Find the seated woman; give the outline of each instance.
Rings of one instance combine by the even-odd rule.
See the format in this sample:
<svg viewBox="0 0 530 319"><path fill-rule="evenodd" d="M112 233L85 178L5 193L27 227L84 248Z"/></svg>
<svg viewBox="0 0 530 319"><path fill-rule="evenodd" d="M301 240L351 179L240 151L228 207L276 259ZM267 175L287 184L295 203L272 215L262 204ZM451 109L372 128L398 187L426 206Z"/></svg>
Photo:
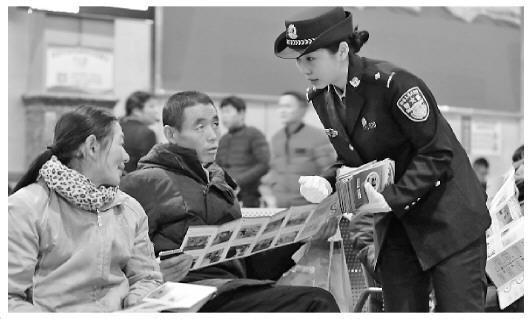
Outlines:
<svg viewBox="0 0 530 319"><path fill-rule="evenodd" d="M118 121L109 111L89 106L82 106L74 111L66 113L60 118L55 127L54 143L36 159L14 189L14 193L8 199L8 310L15 312L72 312L76 311L93 312L106 312L119 310L139 302L144 295L162 283L162 278L148 234L148 226L146 214L136 200L119 190L118 186L125 164L129 158L123 147L123 133Z"/></svg>

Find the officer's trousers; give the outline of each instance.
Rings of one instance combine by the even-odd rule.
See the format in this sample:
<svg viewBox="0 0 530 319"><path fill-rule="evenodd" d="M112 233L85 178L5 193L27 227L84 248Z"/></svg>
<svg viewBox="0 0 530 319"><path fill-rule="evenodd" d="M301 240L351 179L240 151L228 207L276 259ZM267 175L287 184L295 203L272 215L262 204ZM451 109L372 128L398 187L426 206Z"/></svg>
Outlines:
<svg viewBox="0 0 530 319"><path fill-rule="evenodd" d="M396 218L391 221L378 261L377 272L382 283L384 306L386 312L427 312L429 308L429 295L431 288L434 289L436 304L435 312L484 312L485 300L487 288L485 266L487 257L485 235L461 250L448 257L429 269L423 271L409 239L400 221ZM455 238L451 240L459 240Z"/></svg>

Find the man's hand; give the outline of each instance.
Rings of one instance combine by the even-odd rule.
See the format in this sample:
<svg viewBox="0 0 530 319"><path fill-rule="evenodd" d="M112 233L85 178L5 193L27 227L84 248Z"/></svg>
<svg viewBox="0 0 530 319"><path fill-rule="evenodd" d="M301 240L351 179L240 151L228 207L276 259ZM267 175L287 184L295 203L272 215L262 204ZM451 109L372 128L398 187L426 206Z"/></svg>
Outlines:
<svg viewBox="0 0 530 319"><path fill-rule="evenodd" d="M368 200L368 203L363 205L359 207L359 211L363 212L374 213L384 213L392 211L390 207L383 196L383 195L376 191L370 183L366 182L365 181L364 185Z"/></svg>
<svg viewBox="0 0 530 319"><path fill-rule="evenodd" d="M302 176L299 178L300 188L300 194L308 201L312 203L320 203L324 199L331 194L332 188L330 184L327 180L322 177L318 176Z"/></svg>
<svg viewBox="0 0 530 319"><path fill-rule="evenodd" d="M193 259L192 255L182 254L177 256L160 261L160 269L164 277L164 281L168 281L177 282L183 279L188 273L191 267Z"/></svg>

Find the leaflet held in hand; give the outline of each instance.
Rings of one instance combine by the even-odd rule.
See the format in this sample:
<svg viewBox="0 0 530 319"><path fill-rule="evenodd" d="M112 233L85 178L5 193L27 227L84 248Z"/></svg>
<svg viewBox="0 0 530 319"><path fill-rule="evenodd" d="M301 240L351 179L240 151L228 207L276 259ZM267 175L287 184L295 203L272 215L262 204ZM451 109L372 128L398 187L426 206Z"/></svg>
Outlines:
<svg viewBox="0 0 530 319"><path fill-rule="evenodd" d="M338 195L340 206L343 214L359 213L359 208L368 202L367 195L364 186L364 182L370 183L377 192L382 192L386 186L394 183L395 169L395 165L393 160L387 158L381 161L373 161L359 167L353 168L344 166L338 169L336 187Z"/></svg>

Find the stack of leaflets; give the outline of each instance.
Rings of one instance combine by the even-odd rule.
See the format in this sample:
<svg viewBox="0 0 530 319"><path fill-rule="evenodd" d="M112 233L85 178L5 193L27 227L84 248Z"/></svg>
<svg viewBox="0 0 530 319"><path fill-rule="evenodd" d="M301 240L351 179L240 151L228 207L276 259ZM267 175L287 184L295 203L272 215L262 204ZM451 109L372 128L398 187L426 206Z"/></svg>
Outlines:
<svg viewBox="0 0 530 319"><path fill-rule="evenodd" d="M337 190L340 206L343 214L351 214L357 211L363 205L368 203L366 192L364 186L364 182L369 182L377 192L382 192L387 185L394 183L395 165L393 160L387 158L381 161L373 161L356 168L346 167L344 166L338 169L337 174L336 190Z"/></svg>
<svg viewBox="0 0 530 319"><path fill-rule="evenodd" d="M210 286L172 282L167 282L147 294L140 303L132 307L124 309L123 312L196 312L209 300L213 297L218 288Z"/></svg>
<svg viewBox="0 0 530 319"><path fill-rule="evenodd" d="M328 219L341 212L334 208L336 203L336 196L331 196L318 205L295 206L281 211L271 216L255 217L245 217L220 225L190 226L184 238L180 249L193 257L192 270L208 266L225 261L244 257L267 250L301 241L309 238L316 234Z"/></svg>
<svg viewBox="0 0 530 319"><path fill-rule="evenodd" d="M490 228L486 231L487 253L486 272L497 288L497 292L500 308L503 309L524 295L524 216L520 204L517 199L513 174L508 174L507 178L502 186L494 196L489 208L492 221Z"/></svg>

